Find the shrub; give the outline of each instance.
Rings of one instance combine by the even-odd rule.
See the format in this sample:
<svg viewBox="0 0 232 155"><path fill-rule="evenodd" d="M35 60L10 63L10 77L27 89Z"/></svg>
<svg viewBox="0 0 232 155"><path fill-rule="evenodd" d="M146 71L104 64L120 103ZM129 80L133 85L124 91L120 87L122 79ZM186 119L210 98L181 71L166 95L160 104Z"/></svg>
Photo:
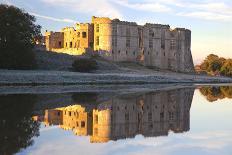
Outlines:
<svg viewBox="0 0 232 155"><path fill-rule="evenodd" d="M97 69L97 64L96 60L95 60L91 58L79 58L75 60L74 61L72 65L74 71L81 72L89 72Z"/></svg>

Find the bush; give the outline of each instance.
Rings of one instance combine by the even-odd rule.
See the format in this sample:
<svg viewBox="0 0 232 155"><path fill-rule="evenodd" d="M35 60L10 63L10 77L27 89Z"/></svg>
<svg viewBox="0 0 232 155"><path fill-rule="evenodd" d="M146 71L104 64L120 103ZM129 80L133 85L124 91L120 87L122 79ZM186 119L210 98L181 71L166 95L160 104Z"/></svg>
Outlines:
<svg viewBox="0 0 232 155"><path fill-rule="evenodd" d="M11 69L31 69L35 67L36 63L35 56L33 52L33 48L35 43L35 38L41 37L41 35L40 31L41 27L40 26L35 24L36 19L35 18L35 17L30 15L22 10L13 6L10 6L2 4L0 6L0 68Z"/></svg>
<svg viewBox="0 0 232 155"><path fill-rule="evenodd" d="M91 58L81 58L74 60L74 61L72 65L74 71L81 72L89 72L97 69L97 64L96 60L95 60Z"/></svg>

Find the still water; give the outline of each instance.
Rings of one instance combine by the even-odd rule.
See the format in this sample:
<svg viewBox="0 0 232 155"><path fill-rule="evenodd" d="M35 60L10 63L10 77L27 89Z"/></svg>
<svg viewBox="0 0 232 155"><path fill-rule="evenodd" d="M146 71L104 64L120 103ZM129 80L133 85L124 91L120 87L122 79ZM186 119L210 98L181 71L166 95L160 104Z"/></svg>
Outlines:
<svg viewBox="0 0 232 155"><path fill-rule="evenodd" d="M168 90L145 92L123 92L117 93L105 92L99 93L91 92L75 93L53 94L26 94L0 95L0 154L7 155L14 154L23 155L27 154L34 155L70 155L74 154L87 155L109 155L152 154L166 155L171 154L182 155L232 155L232 87L226 86L221 87L217 86L208 86L208 87L168 89Z"/></svg>

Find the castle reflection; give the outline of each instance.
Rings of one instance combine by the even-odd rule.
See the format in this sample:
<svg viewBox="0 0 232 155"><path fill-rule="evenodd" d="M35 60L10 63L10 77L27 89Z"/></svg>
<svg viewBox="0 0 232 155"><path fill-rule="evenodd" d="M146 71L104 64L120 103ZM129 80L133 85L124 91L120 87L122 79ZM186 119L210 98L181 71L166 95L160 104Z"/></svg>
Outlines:
<svg viewBox="0 0 232 155"><path fill-rule="evenodd" d="M107 142L110 140L116 140L128 138L132 138L139 134L143 135L145 137L166 136L170 130L176 133L181 133L190 130L190 110L194 89L184 89L180 89L157 92L139 94L127 94L116 96L96 104L97 103L92 104L90 99L87 103L76 100L76 105L52 109L45 110L43 116L34 116L34 119L43 122L46 126L55 125L59 125L59 127L65 130L72 130L76 135L83 136L90 136L90 143L98 143Z"/></svg>

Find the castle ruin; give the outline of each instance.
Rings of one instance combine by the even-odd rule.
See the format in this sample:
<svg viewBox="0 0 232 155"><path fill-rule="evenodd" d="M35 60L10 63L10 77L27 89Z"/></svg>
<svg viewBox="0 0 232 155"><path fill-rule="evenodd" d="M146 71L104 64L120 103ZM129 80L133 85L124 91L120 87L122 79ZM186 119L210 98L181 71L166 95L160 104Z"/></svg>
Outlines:
<svg viewBox="0 0 232 155"><path fill-rule="evenodd" d="M153 24L148 23L142 26L132 22L121 21L118 19L112 19L105 17L94 17L93 15L91 23L79 23L74 26L76 27L67 27L62 29L61 32L45 32L45 38L46 50L65 53L73 55L80 55L89 51L92 51L109 60L119 62L123 61L140 63L145 66L174 71L179 72L194 72L194 68L191 51L191 31L184 28L179 28L171 29L169 25Z"/></svg>
<svg viewBox="0 0 232 155"><path fill-rule="evenodd" d="M180 89L157 92L126 94L112 97L104 101L100 101L95 104L93 101L84 102L83 98L81 97L75 101L78 104L63 107L45 110L44 118L40 120L46 125L59 125L59 127L65 130L70 130L78 136L90 136L90 143L103 143L112 140L116 140L128 138L132 138L139 134L143 135L145 137L167 136L171 130L175 133L180 133L189 131L190 127L190 110L194 91L191 87L186 89Z"/></svg>

